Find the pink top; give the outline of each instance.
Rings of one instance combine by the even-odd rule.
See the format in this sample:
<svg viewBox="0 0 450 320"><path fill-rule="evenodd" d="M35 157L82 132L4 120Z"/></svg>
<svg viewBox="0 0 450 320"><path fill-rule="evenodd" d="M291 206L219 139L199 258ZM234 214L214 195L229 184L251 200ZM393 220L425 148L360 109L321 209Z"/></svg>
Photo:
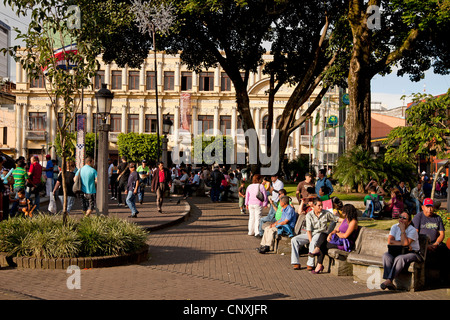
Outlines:
<svg viewBox="0 0 450 320"><path fill-rule="evenodd" d="M268 199L267 196L266 191L263 185L255 183L248 186L246 190L245 205L257 205L265 207L268 203ZM261 201L256 198L258 187L264 197L264 201Z"/></svg>

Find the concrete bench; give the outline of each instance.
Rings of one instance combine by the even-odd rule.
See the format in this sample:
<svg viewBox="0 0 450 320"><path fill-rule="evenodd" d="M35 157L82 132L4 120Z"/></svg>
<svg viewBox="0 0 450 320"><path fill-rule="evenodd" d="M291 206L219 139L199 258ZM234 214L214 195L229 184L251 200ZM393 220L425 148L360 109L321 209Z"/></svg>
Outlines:
<svg viewBox="0 0 450 320"><path fill-rule="evenodd" d="M389 231L376 229L362 228L359 235L354 251L348 254L346 262L352 265L352 271L354 280L360 282L372 281L373 273L368 269L372 267L379 268L380 283L383 282L382 276L383 274L383 265L382 256L388 250L387 243ZM414 262L409 265L408 269L403 271L394 281L394 284L401 290L415 291L423 288L425 284L425 262ZM425 257L428 243L428 237L420 235L419 240L420 247Z"/></svg>

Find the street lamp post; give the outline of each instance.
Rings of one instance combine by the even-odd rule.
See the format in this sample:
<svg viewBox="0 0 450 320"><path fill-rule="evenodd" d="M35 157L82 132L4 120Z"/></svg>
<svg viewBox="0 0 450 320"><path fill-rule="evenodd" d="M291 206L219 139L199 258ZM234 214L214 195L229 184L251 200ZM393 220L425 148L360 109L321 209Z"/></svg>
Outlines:
<svg viewBox="0 0 450 320"><path fill-rule="evenodd" d="M110 125L105 122L111 111L112 99L114 98L114 94L106 88L106 84L102 84L102 88L94 94L97 101L98 113L101 117L102 121L98 126L99 140L98 149L97 170L97 196L96 198L98 213L104 215L108 215L108 176L107 172L108 166L109 138Z"/></svg>
<svg viewBox="0 0 450 320"><path fill-rule="evenodd" d="M167 135L168 135L173 124L168 115L167 114L164 118L163 123L163 129L162 148L162 160L166 169L168 166L168 145L167 147L168 142Z"/></svg>

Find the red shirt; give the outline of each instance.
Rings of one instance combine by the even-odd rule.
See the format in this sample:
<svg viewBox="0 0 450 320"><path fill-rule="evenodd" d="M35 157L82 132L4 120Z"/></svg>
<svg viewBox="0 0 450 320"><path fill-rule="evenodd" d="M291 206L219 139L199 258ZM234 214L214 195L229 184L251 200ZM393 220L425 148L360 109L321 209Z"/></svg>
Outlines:
<svg viewBox="0 0 450 320"><path fill-rule="evenodd" d="M165 177L164 170L160 170L159 173L159 180L160 184L161 182L165 182Z"/></svg>
<svg viewBox="0 0 450 320"><path fill-rule="evenodd" d="M31 178L32 183L34 184L38 184L41 182L42 170L42 166L37 162L30 164L30 168L28 173Z"/></svg>

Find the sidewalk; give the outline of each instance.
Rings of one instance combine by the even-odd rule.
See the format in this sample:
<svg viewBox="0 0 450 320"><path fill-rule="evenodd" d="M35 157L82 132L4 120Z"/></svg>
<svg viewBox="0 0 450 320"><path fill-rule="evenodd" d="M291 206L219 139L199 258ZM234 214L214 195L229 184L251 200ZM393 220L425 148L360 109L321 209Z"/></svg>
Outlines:
<svg viewBox="0 0 450 320"><path fill-rule="evenodd" d="M372 284L354 282L352 277L338 277L327 274L314 275L304 269L299 271L293 270L290 264L290 256L273 254L260 255L255 249L259 246L260 239L247 235L248 215L240 214L237 203L226 202L214 204L207 197L196 197L188 199L190 210L189 216L185 212L187 203L177 205L177 200L170 202L166 201L163 210L164 214L157 214L153 194L148 194L143 205L138 204L139 218L131 220L152 229L148 238L150 257L148 261L142 264L96 269L80 270L81 289L69 289L67 285L71 275L64 270L0 269L0 299L9 300L150 300L180 300L189 305L197 300L304 300L312 299L379 300L450 300L450 292L445 288L412 293L385 291L374 289ZM119 207L111 201L110 214L126 218L130 213L128 208ZM178 221L178 224L163 228L168 222ZM305 266L307 257L302 255L301 262ZM82 215L76 209L73 214Z"/></svg>

